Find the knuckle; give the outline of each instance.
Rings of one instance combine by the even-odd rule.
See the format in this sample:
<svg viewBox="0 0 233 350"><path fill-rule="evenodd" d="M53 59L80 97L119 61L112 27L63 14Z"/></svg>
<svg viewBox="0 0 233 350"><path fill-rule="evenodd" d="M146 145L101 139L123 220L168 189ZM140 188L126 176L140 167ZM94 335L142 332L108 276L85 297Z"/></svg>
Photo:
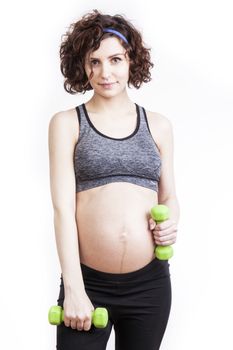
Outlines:
<svg viewBox="0 0 233 350"><path fill-rule="evenodd" d="M66 327L69 327L71 322L70 317L66 316L64 318L64 323Z"/></svg>
<svg viewBox="0 0 233 350"><path fill-rule="evenodd" d="M78 322L75 324L75 328L80 331L83 330L83 323Z"/></svg>
<svg viewBox="0 0 233 350"><path fill-rule="evenodd" d="M72 321L70 325L71 328L74 329L76 328L76 322Z"/></svg>
<svg viewBox="0 0 233 350"><path fill-rule="evenodd" d="M87 324L91 323L91 316L90 315L86 315L82 317L84 318L82 320L84 324L87 323Z"/></svg>
<svg viewBox="0 0 233 350"><path fill-rule="evenodd" d="M81 318L77 319L77 326L82 327L84 321L82 320L84 319L79 319Z"/></svg>
<svg viewBox="0 0 233 350"><path fill-rule="evenodd" d="M158 236L158 239L161 243L164 239L160 233Z"/></svg>
<svg viewBox="0 0 233 350"><path fill-rule="evenodd" d="M91 316L89 315L87 315L85 320L88 322L91 322Z"/></svg>
<svg viewBox="0 0 233 350"><path fill-rule="evenodd" d="M77 322L83 322L84 318L85 320L85 315L83 313L79 313L76 317Z"/></svg>

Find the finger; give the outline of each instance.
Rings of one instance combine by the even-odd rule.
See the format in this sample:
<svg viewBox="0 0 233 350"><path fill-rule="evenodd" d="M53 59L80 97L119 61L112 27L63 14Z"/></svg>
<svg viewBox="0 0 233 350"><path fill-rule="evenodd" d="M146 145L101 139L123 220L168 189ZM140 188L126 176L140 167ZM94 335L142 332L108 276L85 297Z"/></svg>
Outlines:
<svg viewBox="0 0 233 350"><path fill-rule="evenodd" d="M160 241L164 241L169 240L176 238L177 234L176 232L172 231L166 231L166 233L161 232L157 232L154 230L153 232L154 238Z"/></svg>
<svg viewBox="0 0 233 350"><path fill-rule="evenodd" d="M176 241L176 237L173 235L168 235L168 236L160 238L155 237L157 238L155 238L155 243L161 245L167 245L174 244Z"/></svg>
<svg viewBox="0 0 233 350"><path fill-rule="evenodd" d="M64 323L66 327L70 327L70 321L64 321Z"/></svg>
<svg viewBox="0 0 233 350"><path fill-rule="evenodd" d="M91 327L92 323L91 324L91 319L87 319L87 321L86 319L83 325L83 329L86 331L89 331Z"/></svg>
<svg viewBox="0 0 233 350"><path fill-rule="evenodd" d="M70 327L70 319L66 318L64 318L64 323L66 327Z"/></svg>
<svg viewBox="0 0 233 350"><path fill-rule="evenodd" d="M173 233L176 234L178 230L177 227L178 226L176 226L172 225L174 226L169 226L165 228L164 228L161 230L156 226L154 230L156 235L161 236L165 236Z"/></svg>
<svg viewBox="0 0 233 350"><path fill-rule="evenodd" d="M168 222L164 222L164 223L157 224L155 227L155 230L158 231L164 231L171 227L172 227Z"/></svg>
<svg viewBox="0 0 233 350"><path fill-rule="evenodd" d="M177 223L173 220L167 220L161 223L156 225L155 230L159 231L163 231L169 228L173 228L174 230L177 229Z"/></svg>
<svg viewBox="0 0 233 350"><path fill-rule="evenodd" d="M77 321L74 319L72 319L70 323L70 327L73 329L76 329L77 327Z"/></svg>
<svg viewBox="0 0 233 350"><path fill-rule="evenodd" d="M166 233L158 232L159 233L155 232L154 237L161 240L162 241L164 241L175 238L177 235L177 233L173 231L167 231Z"/></svg>
<svg viewBox="0 0 233 350"><path fill-rule="evenodd" d="M76 324L75 328L79 331L82 331L83 330L83 326L84 322L80 320L79 319L76 323Z"/></svg>
<svg viewBox="0 0 233 350"><path fill-rule="evenodd" d="M166 240L169 237L167 236L175 235L174 231L169 230L163 231L159 231L153 230L153 234L156 239Z"/></svg>
<svg viewBox="0 0 233 350"><path fill-rule="evenodd" d="M149 221L149 227L151 230L155 228L156 226L155 220L154 222L151 218Z"/></svg>
<svg viewBox="0 0 233 350"><path fill-rule="evenodd" d="M172 239L174 240L170 240L162 242L158 241L155 241L156 245L163 246L167 246L172 245L176 243L176 240Z"/></svg>

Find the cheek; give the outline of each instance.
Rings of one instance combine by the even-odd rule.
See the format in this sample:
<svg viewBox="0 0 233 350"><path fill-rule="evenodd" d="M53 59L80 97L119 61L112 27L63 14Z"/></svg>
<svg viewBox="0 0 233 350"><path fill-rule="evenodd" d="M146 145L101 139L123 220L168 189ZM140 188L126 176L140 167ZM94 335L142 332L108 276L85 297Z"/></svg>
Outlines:
<svg viewBox="0 0 233 350"><path fill-rule="evenodd" d="M92 80L94 76L94 71L93 71L89 68L85 68L85 72L89 80Z"/></svg>
<svg viewBox="0 0 233 350"><path fill-rule="evenodd" d="M122 78L123 79L124 79L128 78L129 74L129 68L127 67L123 67L119 70L118 75L118 76Z"/></svg>

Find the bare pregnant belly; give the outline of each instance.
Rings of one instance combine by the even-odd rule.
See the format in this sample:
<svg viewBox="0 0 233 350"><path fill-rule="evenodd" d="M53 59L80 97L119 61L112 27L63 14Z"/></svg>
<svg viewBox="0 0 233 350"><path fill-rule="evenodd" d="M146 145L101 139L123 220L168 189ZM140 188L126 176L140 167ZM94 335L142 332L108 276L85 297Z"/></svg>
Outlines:
<svg viewBox="0 0 233 350"><path fill-rule="evenodd" d="M84 264L98 270L107 272L118 273L122 273L134 271L148 264L154 257L154 243L151 231L149 229L148 221L150 217L150 211L151 207L157 204L157 192L129 183L119 182L121 183L114 183L77 193L76 220L78 229L80 256L80 261Z"/></svg>

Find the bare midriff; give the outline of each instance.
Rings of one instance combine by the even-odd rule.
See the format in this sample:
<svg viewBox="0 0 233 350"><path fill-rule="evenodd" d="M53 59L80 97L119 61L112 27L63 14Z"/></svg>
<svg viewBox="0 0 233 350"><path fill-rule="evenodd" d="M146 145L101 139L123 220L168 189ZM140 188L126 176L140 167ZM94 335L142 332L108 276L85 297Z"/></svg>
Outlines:
<svg viewBox="0 0 233 350"><path fill-rule="evenodd" d="M152 233L149 228L150 209L158 202L157 192L150 189L126 182L116 182L76 193L76 219L78 231L80 258L81 263L98 270L113 273L124 273L134 271L143 267L154 259L154 243Z"/></svg>

